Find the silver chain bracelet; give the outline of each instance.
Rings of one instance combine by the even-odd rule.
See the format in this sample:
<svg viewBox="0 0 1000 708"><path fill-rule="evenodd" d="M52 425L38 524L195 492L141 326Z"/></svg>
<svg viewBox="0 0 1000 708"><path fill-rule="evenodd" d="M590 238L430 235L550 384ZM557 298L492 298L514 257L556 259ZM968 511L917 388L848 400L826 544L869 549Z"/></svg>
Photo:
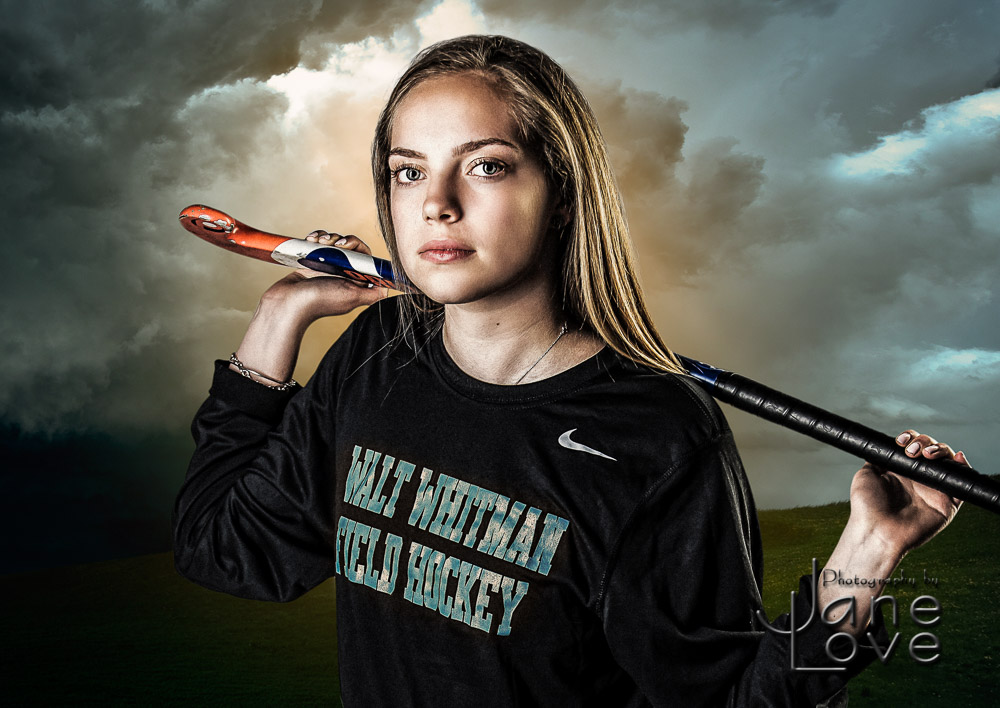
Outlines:
<svg viewBox="0 0 1000 708"><path fill-rule="evenodd" d="M237 369L241 375L271 389L278 391L283 391L300 386L293 378L283 382L260 372L247 368L238 358L236 352L232 352L230 361ZM273 385L254 379L254 376L274 383Z"/></svg>

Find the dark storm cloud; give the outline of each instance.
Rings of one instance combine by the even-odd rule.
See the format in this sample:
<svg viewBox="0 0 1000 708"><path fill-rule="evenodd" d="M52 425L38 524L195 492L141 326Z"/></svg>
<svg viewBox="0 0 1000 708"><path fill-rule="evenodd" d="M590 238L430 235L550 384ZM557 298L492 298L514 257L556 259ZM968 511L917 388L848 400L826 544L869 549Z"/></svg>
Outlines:
<svg viewBox="0 0 1000 708"><path fill-rule="evenodd" d="M996 73L986 82L985 87L986 89L1000 88L1000 69L998 69Z"/></svg>
<svg viewBox="0 0 1000 708"><path fill-rule="evenodd" d="M280 150L278 120L287 108L287 99L259 82L325 55L342 43L388 35L423 11L428 3L377 2L275 3L270 2L4 3L0 48L0 148L6 158L0 181L5 219L4 298L0 310L0 334L6 345L0 357L0 420L27 430L75 429L148 423L177 402L177 411L190 407L189 365L206 354L208 332L237 331L246 301L239 299L240 285L183 287L184 274L203 266L175 246L176 212L203 186L223 174L239 175L256 154Z"/></svg>
<svg viewBox="0 0 1000 708"><path fill-rule="evenodd" d="M1000 452L979 425L944 427L939 421L994 421L1000 375L990 357L1000 349L994 283L999 282L996 136L928 129L928 107L951 105L996 83L997 3L867 2L610 2L500 3L490 0L479 5L505 31L535 43L569 67L595 106L617 167L654 312L668 344L884 428L919 419L975 449ZM399 2L279 3L263 2L13 3L0 1L0 147L6 161L0 179L5 218L4 296L0 309L0 420L23 432L181 429L205 391L211 358L229 355L264 284L279 275L265 265L240 261L182 234L175 217L185 203L208 201L262 228L291 234L320 224L373 237L365 155L380 97L343 92L299 115L292 99L262 81L297 66L320 68L347 41L420 36L412 21L430 6ZM754 487L763 506L819 500L824 481L793 484L780 455L791 448L804 468L834 468L813 444L735 419L747 436L751 468L768 472ZM910 132L929 142L913 171L847 176L837 161L876 150L882 139ZM835 478L825 499L845 496L844 478Z"/></svg>
<svg viewBox="0 0 1000 708"><path fill-rule="evenodd" d="M679 283L724 255L727 240L740 237L733 225L749 205L756 200L764 181L764 158L741 152L734 138L720 138L707 142L693 151L684 147L688 128L682 117L688 105L677 98L622 87L618 84L610 86L589 86L584 82L585 90L602 126L614 167L624 195L632 234L643 256L643 266L652 271L658 261L666 267L655 275L659 283ZM679 178L676 171L683 162L687 173L684 178Z"/></svg>
<svg viewBox="0 0 1000 708"><path fill-rule="evenodd" d="M71 3L55 0L30 3L3 2L5 22L0 34L4 41L4 108L52 105L58 108L82 100L114 99L135 94L170 105L206 87L246 78L264 79L297 66L304 43L309 49L327 43L341 44L391 34L399 25L410 22L428 3L321 1L279 4L263 0L253 0L236 4L225 0L125 3L111 1Z"/></svg>
<svg viewBox="0 0 1000 708"><path fill-rule="evenodd" d="M606 110L601 117L619 173L655 316L667 342L682 352L732 369L887 432L915 425L987 458L999 451L994 434L1000 379L995 282L1000 282L1000 213L996 197L1000 176L1000 113L982 82L996 69L995 31L1000 5L982 2L949 7L931 3L872 4L848 2L830 17L773 16L750 36L684 30L633 51L625 60L630 81L663 88L644 96L641 110L656 113L682 139L680 147L642 148L640 133L627 127L627 118ZM732 416L761 503L766 507L844 498L853 461L818 444L737 413ZM600 54L615 40L603 37L584 50L570 40L562 46L576 64L598 70L587 57ZM671 94L681 111L662 110ZM615 10L601 16L614 28ZM663 164L658 173L647 168L659 158ZM632 155L643 157L634 169Z"/></svg>
<svg viewBox="0 0 1000 708"><path fill-rule="evenodd" d="M659 190L669 186L672 182L676 165L681 161L685 135L688 129L680 116L688 107L677 98L666 98L656 93L624 88L618 83L611 86L586 87L586 94L597 116L610 149L616 170L621 175L627 175L630 181L648 186L649 190Z"/></svg>
<svg viewBox="0 0 1000 708"><path fill-rule="evenodd" d="M607 29L609 17L614 17L618 22L645 33L667 30L680 30L703 26L715 30L751 33L773 17L786 14L826 16L836 11L841 0L668 0L625 0L612 5L603 0L562 0L540 3L531 2L515 3L498 0L480 0L479 5L488 14L519 20L540 19L556 23L569 14L573 14L578 28L599 32Z"/></svg>
<svg viewBox="0 0 1000 708"><path fill-rule="evenodd" d="M920 143L921 150L896 171L879 171L878 143L856 156L859 173L846 174L843 160L835 157L813 169L805 180L779 171L768 174L767 190L747 206L738 222L715 224L727 259L710 262L688 282L702 301L708 327L724 334L698 337L707 357L888 433L914 426L973 450L988 451L994 446L995 401L1000 393L1000 336L996 328L995 283L1000 280L996 193L1000 178L1000 106L984 110L980 122L972 119L973 107L992 96L972 95L915 117L892 138ZM752 470L769 470L756 487L767 504L793 504L782 477L771 474L782 454L795 447L784 432L745 423L754 444L748 450ZM845 492L842 476L816 477L811 493L835 498ZM817 469L837 465L818 446L811 464ZM679 318L673 298L666 297L658 309Z"/></svg>
<svg viewBox="0 0 1000 708"><path fill-rule="evenodd" d="M201 91L247 79L263 80L294 68L307 55L332 45L390 34L399 24L411 21L428 3L376 2L316 2L282 5L264 0L236 5L230 2L96 3L5 3L0 56L0 106L3 112L3 148L16 161L9 169L9 181L20 184L20 198L54 199L92 207L113 202L128 177L124 175L127 160L143 145L185 142L199 127L177 120L177 111ZM277 107L266 102L249 106L236 119L250 125L268 115ZM229 141L234 144L241 136L237 132Z"/></svg>

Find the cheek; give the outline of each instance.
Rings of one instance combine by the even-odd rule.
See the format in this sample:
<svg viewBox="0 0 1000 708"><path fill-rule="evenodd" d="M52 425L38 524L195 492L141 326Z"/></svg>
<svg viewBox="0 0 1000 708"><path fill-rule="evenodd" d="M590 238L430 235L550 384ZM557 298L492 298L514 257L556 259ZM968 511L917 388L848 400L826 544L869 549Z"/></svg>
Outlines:
<svg viewBox="0 0 1000 708"><path fill-rule="evenodd" d="M512 226L516 226L526 239L544 242L548 234L548 226L550 218L548 203L544 192L538 191L524 194L513 203L509 205L505 220Z"/></svg>
<svg viewBox="0 0 1000 708"><path fill-rule="evenodd" d="M390 201L390 216L397 239L404 239L412 230L412 225L416 216L413 211L414 207L412 203L412 199L408 199L406 194L392 193Z"/></svg>
<svg viewBox="0 0 1000 708"><path fill-rule="evenodd" d="M398 199L393 197L390 203L390 213L396 245L402 263L406 272L411 272L416 262L412 252L413 247L418 236L414 221L414 217L404 199Z"/></svg>

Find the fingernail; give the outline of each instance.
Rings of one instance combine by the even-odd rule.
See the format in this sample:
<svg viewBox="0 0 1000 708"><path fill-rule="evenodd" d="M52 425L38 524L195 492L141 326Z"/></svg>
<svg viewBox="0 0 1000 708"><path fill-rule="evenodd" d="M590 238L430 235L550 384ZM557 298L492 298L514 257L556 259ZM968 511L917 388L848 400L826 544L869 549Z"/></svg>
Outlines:
<svg viewBox="0 0 1000 708"><path fill-rule="evenodd" d="M909 433L904 432L897 437L896 440L899 444L904 445L910 440L911 436Z"/></svg>
<svg viewBox="0 0 1000 708"><path fill-rule="evenodd" d="M914 442L906 448L906 453L915 453L919 451L920 447L918 443Z"/></svg>
<svg viewBox="0 0 1000 708"><path fill-rule="evenodd" d="M926 453L927 452L935 452L939 449L939 445L933 444L935 445L930 445L925 448Z"/></svg>
<svg viewBox="0 0 1000 708"><path fill-rule="evenodd" d="M334 244L336 246L341 246L346 244L347 243L347 239L342 237L343 238L338 239Z"/></svg>

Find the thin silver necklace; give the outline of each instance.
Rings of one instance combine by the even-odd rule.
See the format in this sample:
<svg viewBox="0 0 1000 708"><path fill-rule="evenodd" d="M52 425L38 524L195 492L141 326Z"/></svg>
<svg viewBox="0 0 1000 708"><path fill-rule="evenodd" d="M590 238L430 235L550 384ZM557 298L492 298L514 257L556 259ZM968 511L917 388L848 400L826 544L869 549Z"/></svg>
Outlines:
<svg viewBox="0 0 1000 708"><path fill-rule="evenodd" d="M546 350L542 354L514 383L514 385L519 385L535 367L548 355L558 342L568 331L567 323L565 321L561 327L559 332L556 337Z"/></svg>

